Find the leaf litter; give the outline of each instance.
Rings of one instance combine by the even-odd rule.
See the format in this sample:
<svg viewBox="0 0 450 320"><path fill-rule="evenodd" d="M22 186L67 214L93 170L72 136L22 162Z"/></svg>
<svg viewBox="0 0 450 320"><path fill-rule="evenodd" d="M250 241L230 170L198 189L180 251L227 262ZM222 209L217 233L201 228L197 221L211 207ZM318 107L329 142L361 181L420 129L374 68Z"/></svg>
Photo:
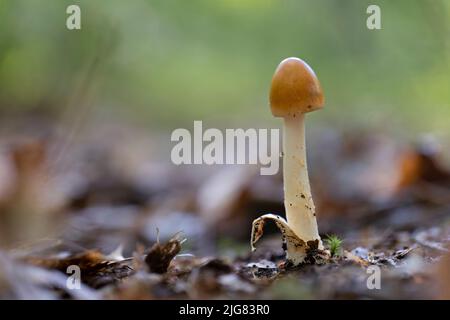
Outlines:
<svg viewBox="0 0 450 320"><path fill-rule="evenodd" d="M398 298L407 299L448 297L449 290L450 206L450 174L438 152L423 145L407 148L379 134L358 135L349 140L336 132L333 148L327 147L328 139L316 141L326 156L311 153L312 183L317 204L318 220L324 234L336 234L342 241L340 254L330 256L319 264L314 260L292 269L286 262L284 242L287 246L299 243L280 217L268 213L284 214L281 176L258 176L257 171L227 168L219 174L220 168L196 168L181 170L151 157L132 158L116 151L113 134L104 128L97 128L98 137L88 146L82 143L75 145L63 166L64 170L48 171L47 161L51 158L51 141L26 142L1 154L0 164L16 169L16 175L3 180L0 190L0 230L2 245L0 253L0 298L95 299L151 299L284 298L357 299ZM81 290L70 290L66 288L67 267L77 265L81 271ZM370 290L367 286L369 266L378 266L382 273L381 290ZM252 245L261 238L262 226L268 237L259 241L256 250L250 251L248 231L252 222L266 212L254 230ZM48 225L38 224L36 230L26 221L26 213L35 211ZM242 252L238 254L222 254L218 244L222 238L233 239L227 252ZM301 243L302 255L310 255L315 245ZM375 164L366 159L380 153L386 161ZM57 199L48 196L55 188L65 192L58 192ZM208 190L221 190L222 184L225 191L209 196ZM44 175L52 178L45 185L39 182ZM32 199L43 199L35 208ZM156 238L153 231L162 227ZM276 229L282 229L282 240ZM390 175L375 174L384 171Z"/></svg>

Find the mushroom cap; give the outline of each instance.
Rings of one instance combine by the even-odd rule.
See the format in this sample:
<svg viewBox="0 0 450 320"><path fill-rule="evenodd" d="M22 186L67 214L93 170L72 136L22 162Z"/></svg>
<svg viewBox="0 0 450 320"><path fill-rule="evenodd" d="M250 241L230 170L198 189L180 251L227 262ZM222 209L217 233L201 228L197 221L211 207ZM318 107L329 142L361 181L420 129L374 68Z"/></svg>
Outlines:
<svg viewBox="0 0 450 320"><path fill-rule="evenodd" d="M311 67L305 62L298 58L292 57L284 60L280 63L273 75L270 92L270 103L272 114L276 117L282 117L295 116L295 114L301 114L317 110L322 108L324 101L321 87L318 79Z"/></svg>

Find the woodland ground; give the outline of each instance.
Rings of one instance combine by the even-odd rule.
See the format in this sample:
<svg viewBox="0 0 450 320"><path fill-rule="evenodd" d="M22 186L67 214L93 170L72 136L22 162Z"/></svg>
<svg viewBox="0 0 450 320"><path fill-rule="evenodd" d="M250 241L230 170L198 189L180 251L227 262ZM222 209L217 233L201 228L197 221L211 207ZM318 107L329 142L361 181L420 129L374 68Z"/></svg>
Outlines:
<svg viewBox="0 0 450 320"><path fill-rule="evenodd" d="M28 135L12 130L3 134L0 167L1 222L0 227L3 249L0 253L0 298L97 299L214 299L218 298L317 299L394 299L449 298L450 194L450 164L441 158L439 148L428 139L412 146L374 132L329 133L309 143L310 154L311 182L322 236L335 234L344 242L329 263L322 265L306 265L293 269L283 268L284 254L276 228L268 226L265 236L255 252L251 253L249 241L252 220L264 213L284 214L281 175L260 177L258 167L177 167L160 158L149 156L158 152L157 145L144 133L134 129L100 126L73 140L58 139L58 131L48 123L39 135ZM66 288L67 269L71 265L80 266L83 286L79 291ZM381 289L369 290L367 286L368 268L373 265L381 269ZM124 251L112 251L120 246Z"/></svg>

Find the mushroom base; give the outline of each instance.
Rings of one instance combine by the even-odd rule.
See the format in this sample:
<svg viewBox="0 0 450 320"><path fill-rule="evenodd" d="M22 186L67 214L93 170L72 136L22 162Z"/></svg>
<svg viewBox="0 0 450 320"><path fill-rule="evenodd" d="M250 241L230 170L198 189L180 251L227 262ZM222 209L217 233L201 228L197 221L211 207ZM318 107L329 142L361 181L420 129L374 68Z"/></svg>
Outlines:
<svg viewBox="0 0 450 320"><path fill-rule="evenodd" d="M286 262L285 267L294 267L303 264L322 264L327 262L330 257L330 253L326 250L321 249L321 244L319 240L311 240L306 242L298 237L289 226L284 218L280 216L272 214L266 214L254 220L252 225L251 244L252 251L254 251L256 242L262 237L265 223L269 220L274 221L282 234L282 240L283 242L282 247L286 254Z"/></svg>

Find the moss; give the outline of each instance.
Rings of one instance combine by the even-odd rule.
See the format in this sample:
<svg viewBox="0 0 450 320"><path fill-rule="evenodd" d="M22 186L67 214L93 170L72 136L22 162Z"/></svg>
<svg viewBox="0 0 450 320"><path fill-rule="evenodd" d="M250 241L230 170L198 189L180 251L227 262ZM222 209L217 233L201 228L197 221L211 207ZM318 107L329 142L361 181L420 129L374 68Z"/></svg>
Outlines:
<svg viewBox="0 0 450 320"><path fill-rule="evenodd" d="M330 251L332 257L340 255L342 246L343 240L338 237L339 236L333 235L327 235L327 237L324 241L326 246L327 246Z"/></svg>

